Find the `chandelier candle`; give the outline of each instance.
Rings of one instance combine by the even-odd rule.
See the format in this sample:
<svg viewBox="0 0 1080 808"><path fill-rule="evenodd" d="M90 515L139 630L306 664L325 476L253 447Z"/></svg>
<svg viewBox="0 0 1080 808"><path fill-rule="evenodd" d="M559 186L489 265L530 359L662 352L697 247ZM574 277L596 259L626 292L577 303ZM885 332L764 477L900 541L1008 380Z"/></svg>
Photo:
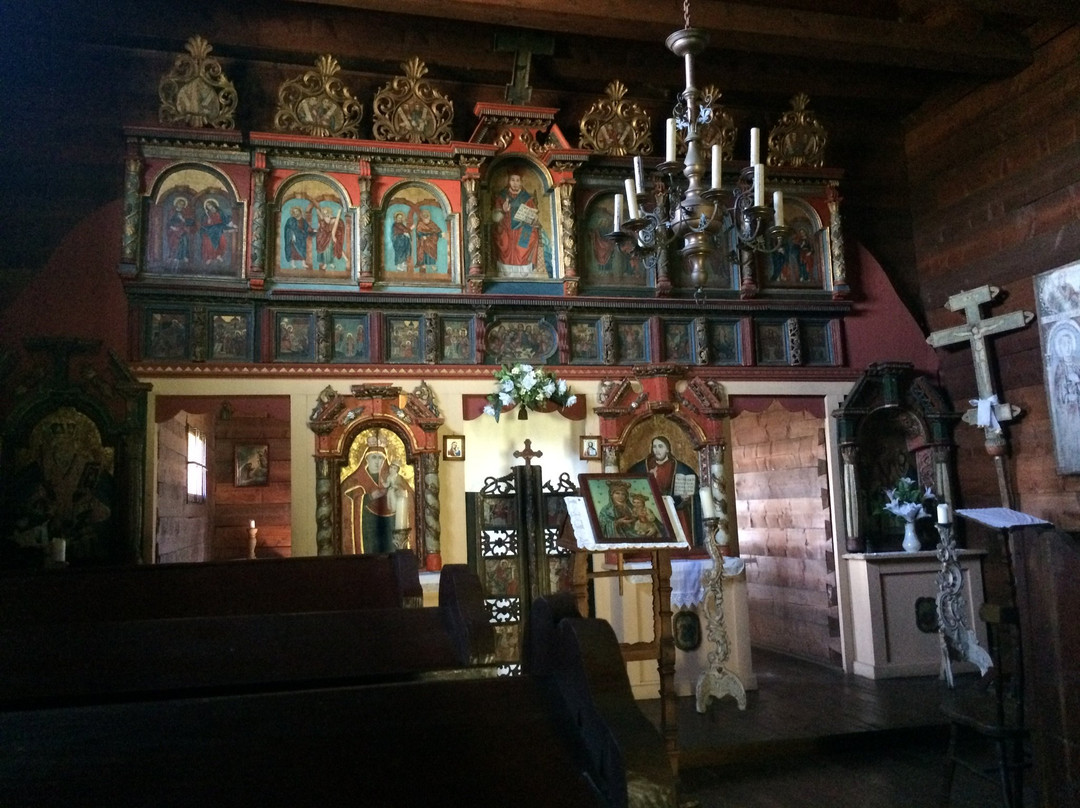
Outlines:
<svg viewBox="0 0 1080 808"><path fill-rule="evenodd" d="M634 220L639 218L639 214L637 194L634 189L634 182L630 179L626 179L624 183L626 194L629 218Z"/></svg>
<svg viewBox="0 0 1080 808"><path fill-rule="evenodd" d="M712 165L712 177L711 188L715 191L720 191L722 184L722 159L721 148L719 144L713 144L711 149Z"/></svg>

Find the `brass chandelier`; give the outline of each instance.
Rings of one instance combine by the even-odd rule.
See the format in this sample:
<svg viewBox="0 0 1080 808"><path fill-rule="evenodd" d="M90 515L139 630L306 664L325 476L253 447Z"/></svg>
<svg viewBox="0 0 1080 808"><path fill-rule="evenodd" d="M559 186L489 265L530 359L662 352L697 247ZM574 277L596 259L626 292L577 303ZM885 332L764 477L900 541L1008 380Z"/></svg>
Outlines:
<svg viewBox="0 0 1080 808"><path fill-rule="evenodd" d="M665 160L657 166L652 196L646 193L644 167L640 156L634 158L634 177L625 181L625 194L616 194L613 238L622 245L631 244L654 272L667 255L667 247L677 240L682 240L681 252L689 268L689 277L697 298L702 299L708 274L705 263L725 234L733 233L740 251L774 252L783 248L793 230L785 225L783 191L774 191L772 208L765 203L765 167L760 158L760 129L751 128L750 159L731 190L722 188L722 160L720 143L711 144L711 164L707 166L701 137L703 127L708 125L713 109L700 107L700 92L694 82L694 58L707 46L707 31L690 27L689 0L683 0L684 28L666 37L667 48L685 61L685 86L671 118L667 118ZM683 129L686 151L683 162L676 161L677 133ZM667 278L666 266L656 276ZM647 201L655 203L646 209Z"/></svg>

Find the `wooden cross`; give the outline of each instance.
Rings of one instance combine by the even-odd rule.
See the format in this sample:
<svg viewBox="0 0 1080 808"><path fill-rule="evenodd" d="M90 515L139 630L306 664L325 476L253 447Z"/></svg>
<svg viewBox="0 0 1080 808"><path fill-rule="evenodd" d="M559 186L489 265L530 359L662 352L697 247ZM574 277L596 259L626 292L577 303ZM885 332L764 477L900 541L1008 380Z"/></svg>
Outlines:
<svg viewBox="0 0 1080 808"><path fill-rule="evenodd" d="M534 457L538 458L543 456L543 451L538 451L534 452L531 448L531 439L524 439L525 449L520 451L514 451L513 456L517 458L521 457L525 458L525 466L531 466L531 461Z"/></svg>
<svg viewBox="0 0 1080 808"><path fill-rule="evenodd" d="M515 54L512 82L506 86L506 99L509 104L524 105L530 102L532 89L529 85L532 54L549 55L554 54L554 40L552 36L526 32L498 32L495 38L495 52L511 52Z"/></svg>
<svg viewBox="0 0 1080 808"><path fill-rule="evenodd" d="M980 400L987 400L995 395L987 351L986 338L995 334L1024 327L1034 318L1033 312L1017 311L982 320L980 309L982 304L991 302L1001 293L998 287L984 286L951 296L945 306L952 311L964 310L966 324L931 333L926 340L934 348L965 341L971 342L978 393ZM999 403L993 408L998 423L1011 420L1021 413L1019 408L1005 403ZM966 411L962 419L967 423L977 425L977 407ZM983 425L984 429L991 430L991 426Z"/></svg>
<svg viewBox="0 0 1080 808"><path fill-rule="evenodd" d="M992 335L1028 326L1034 317L1032 312L1020 311L983 319L980 306L996 299L1001 289L987 285L950 296L945 306L952 311L964 310L966 324L931 333L926 340L934 348L965 341L970 342L976 379L979 401L983 402L984 413L991 408L989 401L996 401L986 339ZM986 450L995 460L1003 506L1011 508L1011 489L1008 484L1004 462L1006 442L1000 423L1012 420L1020 414L1020 408L1003 402L992 404L993 417L980 423L978 405L963 414L963 422L984 428Z"/></svg>

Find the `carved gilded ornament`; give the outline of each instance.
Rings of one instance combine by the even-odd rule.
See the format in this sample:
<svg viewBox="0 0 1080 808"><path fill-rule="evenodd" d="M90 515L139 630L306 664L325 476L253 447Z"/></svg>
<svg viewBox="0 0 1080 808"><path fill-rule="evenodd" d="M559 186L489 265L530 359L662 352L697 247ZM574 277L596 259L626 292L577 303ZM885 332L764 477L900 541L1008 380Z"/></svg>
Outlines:
<svg viewBox="0 0 1080 808"><path fill-rule="evenodd" d="M734 156L734 146L737 135L737 131L731 114L726 111L720 103L721 93L718 87L711 85L701 91L699 114L700 125L699 132L699 149L703 155L711 152L711 146L718 143L721 147L722 160L732 160ZM679 154L685 154L685 126L677 130L677 146ZM676 117L685 120L685 103L675 109Z"/></svg>
<svg viewBox="0 0 1080 808"><path fill-rule="evenodd" d="M422 78L428 71L426 66L417 56L402 64L406 76L395 78L376 93L372 104L373 118L373 136L375 140L417 143L446 144L452 141L453 103L432 87L430 83Z"/></svg>
<svg viewBox="0 0 1080 808"><path fill-rule="evenodd" d="M234 85L225 77L218 59L209 57L212 46L200 36L193 36L185 45L186 53L177 56L170 72L161 79L159 86L160 109L159 121L169 124L180 124L195 128L210 127L221 129L235 129L234 115L237 104L237 95Z"/></svg>
<svg viewBox="0 0 1080 808"><path fill-rule="evenodd" d="M824 163L824 152L828 137L825 129L812 112L806 109L810 97L804 93L800 93L792 99L792 110L784 113L769 135L767 165L772 166L795 167L822 167Z"/></svg>
<svg viewBox="0 0 1080 808"><path fill-rule="evenodd" d="M637 155L649 155L652 151L651 118L638 104L624 100L627 88L618 80L612 82L606 87L607 97L593 103L580 122L580 148L590 149L597 153L614 156Z"/></svg>
<svg viewBox="0 0 1080 808"><path fill-rule="evenodd" d="M291 131L319 137L359 138L359 124L363 108L338 76L340 65L331 55L322 55L316 62L316 69L305 72L302 76L286 80L281 84L278 94L278 107L274 120L275 129L279 131Z"/></svg>

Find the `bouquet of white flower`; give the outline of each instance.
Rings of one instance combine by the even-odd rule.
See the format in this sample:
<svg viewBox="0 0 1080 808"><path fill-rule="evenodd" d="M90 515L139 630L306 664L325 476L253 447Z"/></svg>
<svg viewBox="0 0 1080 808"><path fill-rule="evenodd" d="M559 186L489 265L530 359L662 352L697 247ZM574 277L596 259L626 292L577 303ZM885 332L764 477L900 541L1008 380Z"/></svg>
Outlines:
<svg viewBox="0 0 1080 808"><path fill-rule="evenodd" d="M888 511L906 522L913 522L917 519L931 516L924 508L924 501L935 498L932 488L928 487L923 491L913 478L903 477L898 482L896 487L885 491L888 501L881 508Z"/></svg>
<svg viewBox="0 0 1080 808"><path fill-rule="evenodd" d="M491 415L498 421L503 408L518 405L524 408L536 409L549 402L561 407L570 406L577 402L576 396L570 393L567 383L541 368L526 364L516 364L512 366L504 366L494 374L497 385L496 392L487 396L488 402L484 409L485 414Z"/></svg>

